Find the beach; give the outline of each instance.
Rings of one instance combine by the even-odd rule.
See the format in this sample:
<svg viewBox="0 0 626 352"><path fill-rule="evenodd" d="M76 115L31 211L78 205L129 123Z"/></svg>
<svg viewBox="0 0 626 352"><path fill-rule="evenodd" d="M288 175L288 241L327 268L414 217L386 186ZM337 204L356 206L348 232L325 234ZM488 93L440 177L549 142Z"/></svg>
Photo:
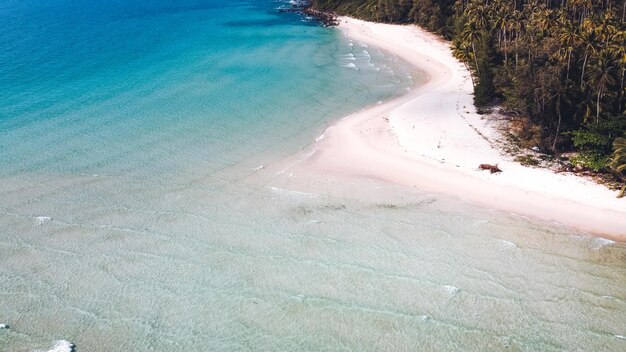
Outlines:
<svg viewBox="0 0 626 352"><path fill-rule="evenodd" d="M343 18L340 28L326 28L296 13L278 12L286 2L181 0L9 2L0 8L0 351L626 351L626 244L560 225L519 210L563 207L570 199L574 217L581 209L605 209L616 214L614 222L595 220L601 230L617 225L622 214L614 193L594 185L573 188L572 199L559 194L580 180L509 163L490 143L497 135L489 123L474 113L468 71L450 56L448 44L411 27L374 25ZM542 187L511 187L516 182L565 177L557 190L555 181ZM475 169L479 163L499 163L503 173L492 175Z"/></svg>
<svg viewBox="0 0 626 352"><path fill-rule="evenodd" d="M311 147L307 157L289 167L291 175L310 174L314 177L371 178L425 191L446 194L477 205L551 222L557 225L620 241L626 241L626 200L616 198L616 192L576 175L523 166L493 146L499 134L494 123L478 114L473 105L472 84L469 72L465 66L453 57L449 43L415 26L392 25L368 22L340 16L339 28L354 41L377 47L395 55L412 65L426 77L425 82L418 84L404 95L372 106L332 123ZM483 163L498 165L503 172L493 174L477 169Z"/></svg>

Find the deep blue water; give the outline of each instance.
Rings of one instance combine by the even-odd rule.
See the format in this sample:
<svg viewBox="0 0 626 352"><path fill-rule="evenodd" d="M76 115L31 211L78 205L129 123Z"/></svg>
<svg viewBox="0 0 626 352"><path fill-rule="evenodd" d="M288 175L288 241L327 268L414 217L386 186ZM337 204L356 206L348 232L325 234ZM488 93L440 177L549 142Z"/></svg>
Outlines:
<svg viewBox="0 0 626 352"><path fill-rule="evenodd" d="M164 172L183 169L191 161L214 159L207 168L219 167L276 146L276 140L289 140L302 131L316 131L329 117L336 117L394 94L410 84L405 74L384 70L385 57L363 58L361 71L344 67L341 57L351 53L352 49L338 31L326 29L315 23L304 23L298 14L278 14L275 8L284 4L262 0L229 2L211 0L193 1L53 1L4 1L0 10L0 143L0 173L51 171L115 174L143 168ZM371 82L386 82L380 88Z"/></svg>

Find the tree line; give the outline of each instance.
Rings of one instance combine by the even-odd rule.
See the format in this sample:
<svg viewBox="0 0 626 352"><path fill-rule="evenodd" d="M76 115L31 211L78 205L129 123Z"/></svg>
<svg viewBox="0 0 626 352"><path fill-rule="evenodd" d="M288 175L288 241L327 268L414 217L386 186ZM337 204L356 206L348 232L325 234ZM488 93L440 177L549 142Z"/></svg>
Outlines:
<svg viewBox="0 0 626 352"><path fill-rule="evenodd" d="M475 105L480 108L498 104L509 114L527 117L536 129L536 140L543 151L557 155L566 151L577 152L572 162L585 168L597 171L610 171L622 180L626 179L626 130L625 101L626 45L626 0L313 0L312 5L318 9L380 22L417 24L452 41L455 56L466 65L473 75Z"/></svg>

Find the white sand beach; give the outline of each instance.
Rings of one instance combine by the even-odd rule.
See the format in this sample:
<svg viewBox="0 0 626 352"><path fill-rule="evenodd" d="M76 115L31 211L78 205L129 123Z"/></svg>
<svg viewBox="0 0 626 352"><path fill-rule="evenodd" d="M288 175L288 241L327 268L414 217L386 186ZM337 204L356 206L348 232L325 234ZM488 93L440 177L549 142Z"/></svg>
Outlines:
<svg viewBox="0 0 626 352"><path fill-rule="evenodd" d="M449 194L471 203L557 223L596 235L622 241L626 240L626 199L616 199L616 192L572 174L557 174L549 170L522 166L493 147L492 143L499 133L488 120L477 114L473 105L472 86L469 73L465 66L453 57L449 43L417 27L374 23L341 17L339 27L352 40L374 46L396 55L427 75L426 82L415 87L405 95L365 109L333 123L313 146L310 156L291 169L322 177L333 176L344 178L361 177L377 179L430 192ZM495 174L477 170L481 163L498 164L503 172Z"/></svg>

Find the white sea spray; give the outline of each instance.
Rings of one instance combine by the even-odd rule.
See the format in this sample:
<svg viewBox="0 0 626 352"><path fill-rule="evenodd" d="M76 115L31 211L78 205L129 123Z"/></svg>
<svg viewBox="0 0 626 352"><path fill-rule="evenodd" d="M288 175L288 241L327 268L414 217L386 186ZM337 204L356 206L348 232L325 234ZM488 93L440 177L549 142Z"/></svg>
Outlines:
<svg viewBox="0 0 626 352"><path fill-rule="evenodd" d="M57 341L56 341L53 347L45 352L71 352L75 350L75 348L74 344L66 340L59 340ZM44 350L36 350L33 352L44 352Z"/></svg>
<svg viewBox="0 0 626 352"><path fill-rule="evenodd" d="M499 240L500 244L500 250L509 250L517 248L517 245L514 243L510 241L504 240L500 239L502 240Z"/></svg>
<svg viewBox="0 0 626 352"><path fill-rule="evenodd" d="M448 285L444 285L444 287L448 294L453 295L454 295L458 294L461 290L460 288L454 286Z"/></svg>
<svg viewBox="0 0 626 352"><path fill-rule="evenodd" d="M46 224L52 221L52 218L47 216L38 216L35 218L35 222L36 226L41 226Z"/></svg>
<svg viewBox="0 0 626 352"><path fill-rule="evenodd" d="M604 247L612 245L615 243L614 241L602 238L594 238L591 242L591 249L596 250L598 250Z"/></svg>

